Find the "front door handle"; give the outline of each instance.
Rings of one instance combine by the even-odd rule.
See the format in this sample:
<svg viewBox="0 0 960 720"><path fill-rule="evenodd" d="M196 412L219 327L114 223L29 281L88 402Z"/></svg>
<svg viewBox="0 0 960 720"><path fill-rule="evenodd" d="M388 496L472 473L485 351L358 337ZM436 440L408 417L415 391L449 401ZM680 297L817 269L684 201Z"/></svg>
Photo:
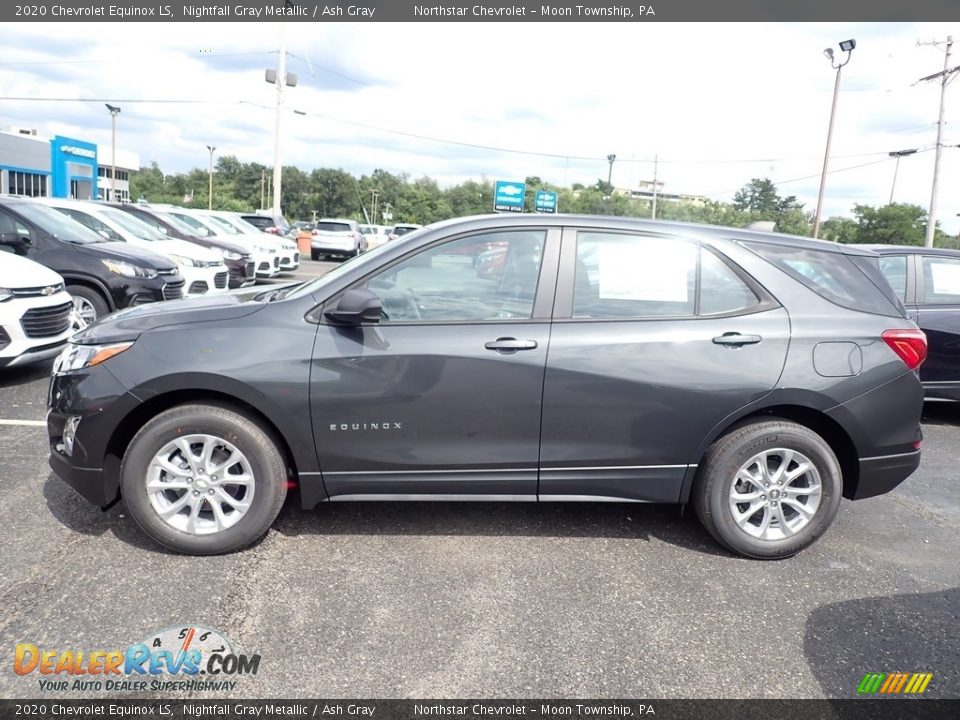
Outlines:
<svg viewBox="0 0 960 720"><path fill-rule="evenodd" d="M505 354L511 354L521 350L530 350L538 347L537 341L531 340L520 340L510 337L501 337L496 340L485 343L485 349L492 350Z"/></svg>
<svg viewBox="0 0 960 720"><path fill-rule="evenodd" d="M734 332L729 332L713 338L713 343L729 347L737 347L745 345L761 343L762 337L758 335L746 335Z"/></svg>

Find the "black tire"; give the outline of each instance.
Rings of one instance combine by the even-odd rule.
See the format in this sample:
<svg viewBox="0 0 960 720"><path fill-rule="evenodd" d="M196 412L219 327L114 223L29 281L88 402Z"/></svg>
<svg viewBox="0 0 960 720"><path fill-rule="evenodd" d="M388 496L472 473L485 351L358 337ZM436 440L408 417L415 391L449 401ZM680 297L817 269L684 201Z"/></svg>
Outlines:
<svg viewBox="0 0 960 720"><path fill-rule="evenodd" d="M66 292L73 297L81 298L90 304L96 314L94 319L98 319L110 313L109 305L106 300L100 292L87 286L81 285L66 285Z"/></svg>
<svg viewBox="0 0 960 720"><path fill-rule="evenodd" d="M719 543L738 554L755 559L780 559L790 557L814 542L827 530L836 515L842 494L842 473L835 454L823 438L808 428L783 419L772 419L743 426L720 438L712 445L698 471L692 491L692 503L702 524ZM819 476L821 491L819 504L808 522L789 537L770 539L754 537L736 523L731 507L730 494L740 468L761 452L780 448L801 453L810 461ZM785 513L797 513L790 518L801 518L796 510L785 504ZM794 502L808 496L794 492ZM773 500L773 496L762 495L763 503ZM761 519L767 512L762 503ZM772 487L779 499L780 491ZM739 506L746 510L750 503ZM813 482L803 479L803 483Z"/></svg>
<svg viewBox="0 0 960 720"><path fill-rule="evenodd" d="M317 261L320 259L321 255L318 251L311 250L311 258L313 261Z"/></svg>
<svg viewBox="0 0 960 720"><path fill-rule="evenodd" d="M286 473L285 464L274 439L257 424L238 412L219 406L194 404L175 407L158 415L144 425L130 442L121 465L120 480L123 499L131 515L147 535L163 546L176 552L195 555L212 555L232 552L250 545L266 534L280 510L286 495ZM228 441L246 457L254 478L253 498L247 511L232 527L206 535L195 534L173 527L161 518L151 504L146 489L148 469L155 455L168 443L181 436L190 434L207 434ZM207 510L213 510L210 506L200 505Z"/></svg>

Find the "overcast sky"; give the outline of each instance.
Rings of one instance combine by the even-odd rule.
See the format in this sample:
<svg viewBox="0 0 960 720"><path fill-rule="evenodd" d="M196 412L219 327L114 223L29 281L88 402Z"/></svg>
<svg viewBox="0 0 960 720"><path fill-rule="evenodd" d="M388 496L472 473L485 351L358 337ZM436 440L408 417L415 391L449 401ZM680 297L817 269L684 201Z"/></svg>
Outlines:
<svg viewBox="0 0 960 720"><path fill-rule="evenodd" d="M286 23L288 70L299 75L299 85L286 93L283 163L303 168L336 167L364 175L377 168L435 178L444 186L469 178L520 179L533 174L558 184L590 183L607 176L607 154L616 153L612 181L620 188L653 178L655 154L665 191L727 200L752 177L771 177L783 195L794 194L811 212L815 208L835 74L822 50L854 37L858 45L842 75L824 216L851 214L854 203L881 205L889 200L895 165L889 151L917 148L920 152L899 162L895 200L929 206L940 84L916 81L944 68L944 47L917 46L917 42L960 35L960 26L945 24L836 24L318 23ZM264 81L264 68L277 66L281 26L267 23L0 24L4 61L0 63L0 128L25 127L110 145L110 118L103 101L119 104L118 147L138 152L144 166L155 160L166 173L207 167L207 144L240 159L273 165L276 89ZM960 101L960 84L948 85L938 216L948 233L960 227L960 146ZM84 102L53 101L49 98L86 98ZM950 65L960 63L958 46Z"/></svg>

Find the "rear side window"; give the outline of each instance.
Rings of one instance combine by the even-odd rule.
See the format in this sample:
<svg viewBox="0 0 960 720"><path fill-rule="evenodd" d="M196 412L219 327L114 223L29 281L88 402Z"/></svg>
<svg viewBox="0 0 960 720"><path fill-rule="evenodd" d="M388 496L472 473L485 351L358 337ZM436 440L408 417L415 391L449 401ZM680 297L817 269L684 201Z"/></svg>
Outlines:
<svg viewBox="0 0 960 720"><path fill-rule="evenodd" d="M860 256L848 256L841 253L755 242L745 242L743 244L827 300L840 306L859 311L889 316L903 316L903 309L889 285L880 272L875 258Z"/></svg>
<svg viewBox="0 0 960 720"><path fill-rule="evenodd" d="M896 255L894 256L884 256L879 259L879 269L893 290L902 301L905 301L906 295L907 273L907 259L905 255Z"/></svg>
<svg viewBox="0 0 960 720"><path fill-rule="evenodd" d="M960 259L926 256L922 258L924 277L924 303L929 304L960 304Z"/></svg>

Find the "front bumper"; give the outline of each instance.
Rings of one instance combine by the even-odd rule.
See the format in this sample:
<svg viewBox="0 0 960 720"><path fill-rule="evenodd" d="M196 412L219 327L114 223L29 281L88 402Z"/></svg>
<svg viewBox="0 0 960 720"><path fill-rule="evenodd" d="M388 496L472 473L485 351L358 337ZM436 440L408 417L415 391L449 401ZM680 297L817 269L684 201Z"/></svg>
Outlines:
<svg viewBox="0 0 960 720"><path fill-rule="evenodd" d="M179 267L185 282L185 296L190 297L204 295L220 294L226 292L229 279L228 271L224 265L201 268L193 267Z"/></svg>
<svg viewBox="0 0 960 720"><path fill-rule="evenodd" d="M249 286L254 284L256 280L256 264L252 257L246 257L245 259L237 260L224 260L229 272L228 283L228 288L232 289Z"/></svg>
<svg viewBox="0 0 960 720"><path fill-rule="evenodd" d="M258 253L254 255L254 260L256 264L256 277L270 278L274 277L280 273L280 259L278 254L274 252L272 253Z"/></svg>
<svg viewBox="0 0 960 720"><path fill-rule="evenodd" d="M280 269L284 271L294 271L300 268L300 255L298 250L291 248L287 248L281 251L279 259Z"/></svg>
<svg viewBox="0 0 960 720"><path fill-rule="evenodd" d="M121 419L138 406L141 402L126 390L106 368L94 367L89 369L51 377L48 397L47 427L49 443L49 464L54 473L92 503L101 507L111 504L119 494L119 458L111 458L107 452L110 441ZM81 418L75 434L72 454L67 455L63 441L64 427L69 416L77 416Z"/></svg>
<svg viewBox="0 0 960 720"><path fill-rule="evenodd" d="M6 300L0 308L0 368L24 364L49 358L57 354L73 333L73 305L70 296L63 291L51 296Z"/></svg>

